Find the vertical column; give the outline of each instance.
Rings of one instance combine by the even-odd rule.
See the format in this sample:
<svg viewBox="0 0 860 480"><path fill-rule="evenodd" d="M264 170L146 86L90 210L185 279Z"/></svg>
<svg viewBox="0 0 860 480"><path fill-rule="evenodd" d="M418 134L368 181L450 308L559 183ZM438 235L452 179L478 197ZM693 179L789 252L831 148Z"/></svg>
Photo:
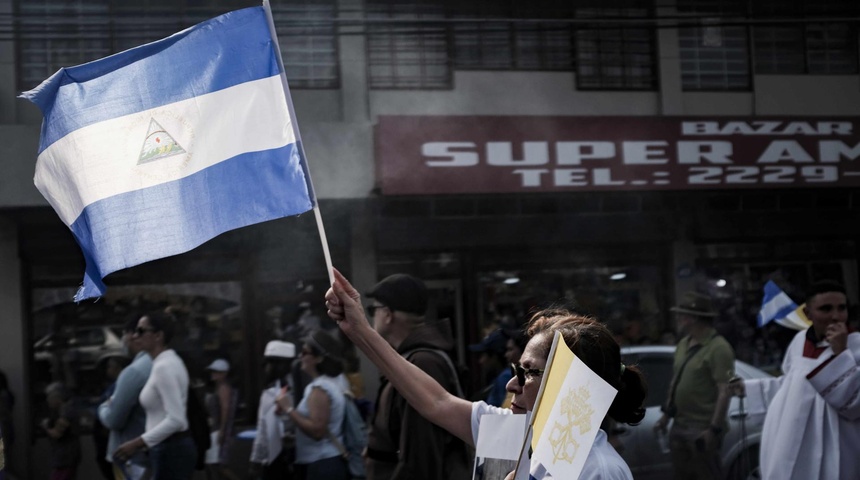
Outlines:
<svg viewBox="0 0 860 480"><path fill-rule="evenodd" d="M25 357L27 351L24 347L28 341L24 326L23 291L20 259L18 253L18 236L17 227L14 222L0 215L0 305L4 306L0 312L0 323L3 332L0 336L0 366L7 376L10 388L17 399L14 409L14 422L16 437L14 451L11 455L7 454L7 462L15 474L24 478L30 478L26 474L29 469L28 461L30 444L30 432L28 419L31 418L29 395L26 382L28 361Z"/></svg>
<svg viewBox="0 0 860 480"><path fill-rule="evenodd" d="M369 123L370 115L367 62L367 44L363 22L365 15L363 0L338 0L338 16L341 20L355 23L351 25L341 24L338 29L338 39L342 102L342 122L364 125ZM377 265L375 231L375 223L372 200L365 198L353 202L350 238L351 280L360 293L366 292L377 282ZM365 395L375 402L375 396L379 386L377 369L365 356L361 355L361 373L365 381Z"/></svg>
<svg viewBox="0 0 860 480"><path fill-rule="evenodd" d="M860 281L858 281L857 261L854 259L845 259L840 261L841 267L843 274L843 279L836 279L841 281L846 290L849 304L854 305L858 304L858 288L860 288ZM855 246L855 252L859 249Z"/></svg>
<svg viewBox="0 0 860 480"><path fill-rule="evenodd" d="M372 199L363 199L354 201L352 210L351 223L350 255L351 263L351 276L350 280L362 295L370 289L377 281L377 264L375 232L375 222ZM361 355L361 372L365 382L365 395L374 401L379 386L377 369L365 356ZM367 299L361 299L367 305Z"/></svg>
<svg viewBox="0 0 860 480"><path fill-rule="evenodd" d="M661 108L661 115L683 115L682 86L681 79L680 52L678 38L678 30L674 28L661 28L657 32L658 69L659 73ZM657 18L677 16L676 0L655 0L655 12ZM663 25L674 20L659 22Z"/></svg>
<svg viewBox="0 0 860 480"><path fill-rule="evenodd" d="M349 123L366 123L370 117L365 29L362 23L364 19L363 0L338 0L338 18L345 22L355 22L351 25L342 24L337 28L341 85L342 105L342 121Z"/></svg>
<svg viewBox="0 0 860 480"><path fill-rule="evenodd" d="M16 83L15 52L14 43L11 39L6 39L0 38L0 124L10 124L15 123L16 115ZM13 0L0 0L0 32L12 32L12 24Z"/></svg>

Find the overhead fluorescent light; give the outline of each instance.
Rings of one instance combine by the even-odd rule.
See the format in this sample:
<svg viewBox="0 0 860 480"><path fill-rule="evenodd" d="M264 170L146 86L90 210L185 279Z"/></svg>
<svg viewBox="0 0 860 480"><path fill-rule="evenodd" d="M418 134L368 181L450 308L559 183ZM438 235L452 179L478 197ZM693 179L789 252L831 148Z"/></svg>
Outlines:
<svg viewBox="0 0 860 480"><path fill-rule="evenodd" d="M625 279L627 275L623 272L620 272L613 274L610 276L610 280L616 281Z"/></svg>
<svg viewBox="0 0 860 480"><path fill-rule="evenodd" d="M520 280L519 278L514 276L515 277L510 277L505 279L503 282L504 284L511 285L516 284L520 282Z"/></svg>

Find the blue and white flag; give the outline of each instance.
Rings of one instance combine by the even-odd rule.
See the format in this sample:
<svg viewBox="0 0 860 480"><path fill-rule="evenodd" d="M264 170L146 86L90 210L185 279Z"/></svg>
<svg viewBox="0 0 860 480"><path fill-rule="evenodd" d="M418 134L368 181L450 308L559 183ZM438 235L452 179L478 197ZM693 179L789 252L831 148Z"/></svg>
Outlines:
<svg viewBox="0 0 860 480"><path fill-rule="evenodd" d="M758 317L758 327L760 328L772 321L773 321L785 327L800 331L808 328L811 324L803 312L804 305L799 306L772 281L768 281L764 288L764 295L761 308Z"/></svg>
<svg viewBox="0 0 860 480"><path fill-rule="evenodd" d="M20 95L36 104L44 114L35 177L36 186L71 229L87 260L83 285L74 298L78 301L104 294L103 278L114 271L187 251L230 229L309 211L316 203L292 110L277 44L264 6L229 12L166 38L89 63L60 70L36 88Z"/></svg>

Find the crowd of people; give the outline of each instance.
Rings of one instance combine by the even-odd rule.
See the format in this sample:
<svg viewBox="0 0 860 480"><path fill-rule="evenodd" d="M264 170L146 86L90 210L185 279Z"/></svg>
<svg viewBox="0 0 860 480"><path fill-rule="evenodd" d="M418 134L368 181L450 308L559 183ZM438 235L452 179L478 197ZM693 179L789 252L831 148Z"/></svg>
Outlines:
<svg viewBox="0 0 860 480"><path fill-rule="evenodd" d="M484 414L509 415L533 411L555 333L590 369L618 391L603 425L637 424L644 418L648 382L639 367L622 363L621 344L637 344L642 330L632 322L624 327L623 340L599 320L560 308L534 311L522 326L498 325L468 349L477 357L484 388L465 394L460 369L451 359L452 341L428 314L429 295L423 280L401 273L384 278L362 297L337 270L334 283L325 296L325 309L338 330L323 330L308 312L303 315L309 325L298 341L270 340L263 351L263 377L248 471L234 472L229 464L236 437L234 426L241 393L231 380L229 359L216 357L207 367L211 388L197 393L184 360L171 346L176 334L176 321L168 308L130 317L123 329L125 352L99 361L110 383L101 396L96 417L104 432L96 448L106 479L189 479L201 469L209 480L242 478L292 480L318 479L349 480L355 477L346 448L348 404L362 406L368 433L362 457L362 475L371 480L472 478L475 445ZM726 413L732 395L747 397L748 408L767 412L760 447L760 478L860 478L860 465L855 450L860 437L860 336L848 325L848 300L843 286L826 280L810 287L804 310L813 326L796 334L786 352L779 377L743 381L735 373L735 349L714 327L716 312L710 296L690 291L673 309L677 341L672 377L656 430L667 434L674 479L723 479L720 450L729 426ZM51 480L75 479L81 459L80 413L74 408L68 387L55 381L45 389L49 414L39 423L51 446ZM597 433L580 478L627 479L633 475L613 442L611 429L605 427ZM362 384L350 343L374 363L382 375L380 388L369 409L362 402ZM12 451L15 438L11 413L15 400L0 373L0 453ZM546 466L533 459L528 469L531 479L553 478Z"/></svg>

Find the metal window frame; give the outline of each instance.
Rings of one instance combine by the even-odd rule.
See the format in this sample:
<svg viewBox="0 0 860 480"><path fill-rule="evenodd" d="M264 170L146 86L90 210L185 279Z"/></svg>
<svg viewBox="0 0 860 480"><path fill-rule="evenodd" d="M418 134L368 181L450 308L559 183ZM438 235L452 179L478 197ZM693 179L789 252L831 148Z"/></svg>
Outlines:
<svg viewBox="0 0 860 480"><path fill-rule="evenodd" d="M577 90L588 91L657 91L659 87L659 67L657 62L658 50L656 29L647 27L600 27L594 29L578 28L576 34L575 80ZM647 77L631 71L638 69L638 65L632 65L626 59L637 53L631 50L637 43L626 38L630 32L644 33L647 38L648 69L650 73ZM605 12L610 11L617 11L621 16L633 10L639 10L650 16L654 14L653 6L648 8L640 6L612 7L587 8L582 10ZM589 32L596 32L596 41L598 45L594 53L597 59L593 62L584 61L584 36ZM614 41L620 43L620 50L601 51L600 44L605 41ZM602 75L606 68L616 68L622 71L622 75ZM585 78L596 78L599 85L586 85ZM596 74L584 74L585 67L594 67ZM643 86L628 83L638 81L644 80ZM621 78L621 85L608 84ZM605 37L612 34L618 35L615 39ZM611 63L613 57L620 60Z"/></svg>
<svg viewBox="0 0 860 480"><path fill-rule="evenodd" d="M60 68L84 63L146 43L160 39L205 20L243 6L231 1L212 1L203 6L188 7L183 0L180 5L142 0L130 4L120 0L79 0L72 2L61 0L17 0L14 5L17 88L22 91L33 88ZM340 89L340 66L338 40L335 22L338 13L336 0L292 0L290 6L305 4L314 7L330 3L332 8L331 23L323 27L303 27L329 30L333 47L320 54L321 60L313 59L311 65L323 65L333 69L334 75L327 79L307 78L290 71L290 44L279 38L291 89ZM276 30L294 28L286 22L276 22ZM78 52L60 60L56 59L57 52ZM249 1L247 6L258 4ZM273 14L280 8L275 5Z"/></svg>
<svg viewBox="0 0 860 480"><path fill-rule="evenodd" d="M712 53L721 52L720 59L702 59L701 48L704 26L684 27L678 29L678 35L682 92L748 92L753 90L752 34L747 26L724 26L717 22L713 26L725 29L732 29L742 33L735 38L742 39L745 71L737 71L733 74L726 66L732 62L728 54L732 50L724 45L705 48L713 48ZM678 12L682 14L691 14L705 19L710 15L718 18L724 15L746 15L748 7L746 0L678 0ZM722 73L723 78L721 83L702 84L702 78L708 71L702 72L700 65L705 62L722 63ZM696 47L690 56L691 50L682 44L692 38ZM731 78L742 78L742 84L733 84ZM687 83L690 75L698 79L693 83ZM731 39L736 37L723 35L723 38ZM694 65L692 72L688 69Z"/></svg>
<svg viewBox="0 0 860 480"><path fill-rule="evenodd" d="M812 23L790 27L770 27L754 26L752 38L755 47L754 66L756 75L787 75L796 74L819 75L856 75L860 70L860 62L858 62L857 31L856 26L848 22L840 23ZM763 57L760 53L764 48L757 42L756 33L762 30L776 31L780 29L792 29L800 34L799 68L794 70L775 68L764 71L760 69ZM822 32L827 35L827 26L844 25L848 30L845 41L842 46L847 50L853 62L846 71L833 71L834 63L829 61L830 51L829 44L826 39L822 42L823 48L813 48L809 29L814 26L823 26ZM822 62L812 62L813 58L819 59L823 57L829 59L823 62L825 69L814 68L813 64ZM785 53L791 50L786 48ZM844 65L844 62L837 62ZM778 51L773 54L778 55Z"/></svg>
<svg viewBox="0 0 860 480"><path fill-rule="evenodd" d="M451 28L454 57L452 61L454 70L478 71L575 71L575 30L573 26L563 21L529 22L519 21L512 17L508 19L482 21L477 19L473 22L455 23ZM486 59L486 39L492 35L500 39L509 53L505 62L501 63ZM466 43L462 40L470 35L476 39L475 46ZM469 48L477 51L476 55L464 55ZM565 40L567 45L561 47L555 42L560 39ZM455 14L454 20L465 20L469 18ZM557 62L555 58L567 56L567 61ZM528 50L536 50L537 56L527 55ZM476 29L474 33L468 29ZM529 42L530 37L535 40Z"/></svg>
<svg viewBox="0 0 860 480"><path fill-rule="evenodd" d="M806 73L817 75L857 75L859 66L858 65L858 33L856 25L848 22L823 24L821 23L813 23L805 25L804 31L805 49ZM834 53L828 41L828 27L839 26L843 25L846 27L848 31L843 47L847 50L853 61L849 71L833 71L836 62L830 60ZM825 38L822 42L823 48L817 49L812 49L812 42L810 32L810 28L821 25ZM813 68L813 64L818 63L811 60L815 57L819 58L824 55L828 60L822 64L826 67L823 72Z"/></svg>
<svg viewBox="0 0 860 480"><path fill-rule="evenodd" d="M278 38L285 68L291 89L312 89L319 90L341 88L340 56L337 26L334 21L339 15L338 3L334 0L312 0L272 5L273 17L279 34ZM278 16L283 13L282 10L293 10L301 6L305 7L305 12L312 14L308 17L279 21ZM333 75L319 77L315 73L320 68L331 69ZM296 75L299 67L310 69L311 75ZM312 56L309 61L301 61L294 58L300 54ZM302 25L303 20L310 20L312 24L316 18L322 22L318 25ZM295 38L303 38L301 48L290 42ZM321 48L315 48L314 38L322 38ZM315 12L323 13L326 8L328 15L314 15ZM291 32L295 29L296 33Z"/></svg>
<svg viewBox="0 0 860 480"><path fill-rule="evenodd" d="M371 0L365 3L365 16L367 21L366 34L367 81L369 90L449 90L453 88L453 75L450 30L444 25L436 25L428 20L445 19L445 11L440 4L415 2L406 4ZM440 67L441 75L429 75L427 70ZM389 75L377 75L377 69L390 69ZM417 69L418 75L412 75L404 72L405 68ZM443 46L434 48L434 40L443 42ZM406 62L397 59L412 56L414 60ZM432 61L440 57L442 61Z"/></svg>

